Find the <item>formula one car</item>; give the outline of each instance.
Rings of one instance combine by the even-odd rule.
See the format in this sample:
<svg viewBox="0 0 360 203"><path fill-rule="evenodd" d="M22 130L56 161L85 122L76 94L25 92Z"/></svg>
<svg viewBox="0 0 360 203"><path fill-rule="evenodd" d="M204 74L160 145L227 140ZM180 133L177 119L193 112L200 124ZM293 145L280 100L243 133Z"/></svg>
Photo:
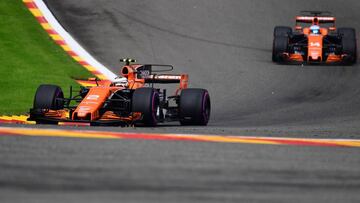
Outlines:
<svg viewBox="0 0 360 203"><path fill-rule="evenodd" d="M155 126L159 123L167 121L180 121L180 125L207 125L210 115L210 111L211 105L208 90L195 88L187 88L188 84L188 74L162 74L158 72L171 71L174 67L170 65L144 64L130 64L136 61L132 59L122 59L119 61L127 63L120 69L121 77L113 81L100 81L97 79L89 79L96 82L96 85L92 87L81 87L76 95L72 96L73 91L71 86L69 98L64 98L63 92L59 86L43 84L38 87L34 99L33 107L30 111L29 121L36 121L37 124L57 124L60 122L87 123L90 125L110 125L125 126L134 125ZM166 89L155 88L153 84L168 84L171 83L178 83L179 85L173 95L167 96Z"/></svg>
<svg viewBox="0 0 360 203"><path fill-rule="evenodd" d="M357 59L357 54L356 33L354 28L335 28L335 17L330 12L312 11L302 11L300 16L296 16L296 24L294 32L290 27L280 26L275 27L274 34L272 58L273 62L282 63L305 64L303 63L314 64L334 64L351 65L356 63Z"/></svg>

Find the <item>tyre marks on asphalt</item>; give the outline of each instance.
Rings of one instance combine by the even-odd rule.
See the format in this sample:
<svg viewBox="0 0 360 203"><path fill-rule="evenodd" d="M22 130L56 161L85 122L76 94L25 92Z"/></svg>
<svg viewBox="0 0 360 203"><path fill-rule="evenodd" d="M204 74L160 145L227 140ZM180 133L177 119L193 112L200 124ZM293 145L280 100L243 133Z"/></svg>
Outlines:
<svg viewBox="0 0 360 203"><path fill-rule="evenodd" d="M246 144L280 145L310 146L325 147L360 147L360 139L317 139L295 138L269 137L236 136L201 135L191 134L169 134L147 133L114 132L83 130L57 129L20 128L0 127L0 136L24 136L47 137L63 137L74 138L119 139L146 140L169 141L199 142L229 143Z"/></svg>

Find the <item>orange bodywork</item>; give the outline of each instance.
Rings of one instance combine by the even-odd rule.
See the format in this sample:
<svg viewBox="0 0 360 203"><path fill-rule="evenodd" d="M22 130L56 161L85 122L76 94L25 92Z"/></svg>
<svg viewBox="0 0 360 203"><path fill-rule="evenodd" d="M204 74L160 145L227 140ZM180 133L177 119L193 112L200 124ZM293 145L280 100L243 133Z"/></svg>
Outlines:
<svg viewBox="0 0 360 203"><path fill-rule="evenodd" d="M128 85L130 89L136 89L144 86L146 82L144 78L139 78L139 76L136 70L140 68L144 65L127 65L122 68L120 74L124 77L128 79ZM169 80L176 81L180 84L175 94L176 95L177 95L179 90L187 88L188 84L188 74L172 75L174 74L168 75L170 74L163 74L159 75L149 75L145 79L151 80L162 80L164 81Z"/></svg>
<svg viewBox="0 0 360 203"><path fill-rule="evenodd" d="M95 87L91 87L89 92L86 96L77 107L72 115L72 119L75 120L80 120L84 119L89 120L96 120L100 118L99 110L104 104L104 102L108 99L112 92L118 90L118 88L115 89L109 86L99 86Z"/></svg>
<svg viewBox="0 0 360 203"><path fill-rule="evenodd" d="M323 41L323 35L316 35L310 34L306 37L308 37L308 56L307 61L322 61L322 57Z"/></svg>
<svg viewBox="0 0 360 203"><path fill-rule="evenodd" d="M303 33L307 36L308 42L308 49L306 61L309 62L319 62L323 61L323 39L328 33L328 29L326 28L321 28L321 34L316 34L318 35L311 34L309 28L303 28ZM334 63L339 62L344 58L341 55L329 54L325 62L328 63ZM293 54L288 54L287 56L290 61L303 62L304 62L304 59L302 55L298 53L291 53Z"/></svg>
<svg viewBox="0 0 360 203"><path fill-rule="evenodd" d="M145 78L141 77L138 72L139 68L143 67L143 65L134 64L132 65L127 65L122 67L120 74L127 79L127 86L118 86L117 84L110 81L96 81L97 86L92 86L87 94L76 108L72 113L72 115L69 115L69 112L62 110L54 111L50 111L45 115L49 117L66 118L71 117L72 120L88 120L92 121L97 120L122 120L128 122L140 119L142 113L134 112L128 117L121 117L117 115L112 111L108 111L101 115L99 111L103 106L107 99L113 94L118 91L122 89L135 89L143 87L146 85L147 80L159 81L163 81L165 84L167 81L171 81L174 83L179 83L179 85L175 92L175 95L178 95L181 90L187 88L188 84L188 74L178 74L180 75L169 74L149 75Z"/></svg>
<svg viewBox="0 0 360 203"><path fill-rule="evenodd" d="M323 41L324 37L329 34L330 31L336 31L335 22L335 17L317 16L296 16L296 23L295 30L299 31L306 36L308 40L307 49L307 57L303 57L302 53L284 53L284 57L289 61L298 62L302 63L305 62L323 62L323 46L324 48ZM319 26L323 23L332 23L333 25L329 27L320 27L320 34L312 34L310 31L310 27L302 27L297 24L299 23L308 23L312 25L319 25ZM342 62L344 55L337 55L330 52L326 59L325 63L331 63Z"/></svg>
<svg viewBox="0 0 360 203"><path fill-rule="evenodd" d="M79 83L83 85L78 93L74 97L71 93L75 92L70 87L70 98L64 98L63 96L54 99L51 109L47 107L43 108L36 108L30 109L30 116L28 120L35 121L41 123L63 123L67 122L76 125L82 125L86 124L93 125L120 125L125 126L132 125L137 121L144 119L143 111L133 107L134 102L133 98L134 94L141 95L142 90L136 92L138 88L151 87L153 103L156 94L159 106L157 110L158 116L165 120L165 116L162 110L164 109L169 111L169 117L177 113L174 106L169 106L168 100L171 99L177 103L180 95L180 91L188 87L188 80L189 76L186 74L159 74L157 73L173 70L173 66L169 65L147 64L143 65L139 64L130 64L130 59L125 59L126 65L121 68L120 77L116 78L112 81L108 80L101 81L96 78L88 78L88 80L78 80ZM178 84L174 94L168 97L166 94L166 89L155 88L153 84L167 84L169 83ZM156 66L165 68L166 69L152 70ZM141 112L132 112L134 110Z"/></svg>
<svg viewBox="0 0 360 203"><path fill-rule="evenodd" d="M308 52L306 61L309 62L319 62L323 61L323 40L324 36L329 32L326 28L321 28L321 34L317 35L311 34L309 32L309 28L304 28L303 31L306 36L307 34L308 42ZM341 55L329 54L326 60L326 63L334 63L339 62L344 58ZM303 62L304 62L304 58L303 58L302 54L297 53L293 53L291 54L287 54L287 56L290 61Z"/></svg>

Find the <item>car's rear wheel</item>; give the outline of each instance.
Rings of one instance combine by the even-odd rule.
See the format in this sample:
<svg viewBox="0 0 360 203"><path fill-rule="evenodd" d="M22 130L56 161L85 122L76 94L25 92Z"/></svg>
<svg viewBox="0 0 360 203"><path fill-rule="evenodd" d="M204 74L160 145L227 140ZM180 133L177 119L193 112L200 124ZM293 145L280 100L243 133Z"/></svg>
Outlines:
<svg viewBox="0 0 360 203"><path fill-rule="evenodd" d="M64 97L62 89L58 86L54 85L49 85L45 84L39 86L35 94L33 106L34 109L43 109L56 110L63 109L64 107ZM37 124L57 124L57 122L51 121L36 121Z"/></svg>
<svg viewBox="0 0 360 203"><path fill-rule="evenodd" d="M347 65L351 65L356 63L357 59L357 51L356 36L356 32L354 28L339 28L338 30L338 34L339 34L341 38L342 48L343 54L346 54L348 57L347 61L345 61L346 66Z"/></svg>
<svg viewBox="0 0 360 203"><path fill-rule="evenodd" d="M141 123L145 125L146 126L156 126L158 122L159 118L158 113L159 115L159 106L160 102L159 97L159 93L153 88L139 88L134 91L132 98L132 112L139 112L142 114L142 118Z"/></svg>
<svg viewBox="0 0 360 203"><path fill-rule="evenodd" d="M181 125L203 125L201 126L207 125L207 124L209 120L211 108L210 97L208 91L204 89L189 88L181 91L179 105L179 111L180 121Z"/></svg>

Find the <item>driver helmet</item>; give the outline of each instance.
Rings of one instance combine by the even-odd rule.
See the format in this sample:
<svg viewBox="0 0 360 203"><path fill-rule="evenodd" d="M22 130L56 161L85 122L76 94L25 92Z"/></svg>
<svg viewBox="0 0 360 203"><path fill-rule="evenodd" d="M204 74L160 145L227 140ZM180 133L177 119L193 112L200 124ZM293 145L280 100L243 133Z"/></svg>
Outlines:
<svg viewBox="0 0 360 203"><path fill-rule="evenodd" d="M320 27L317 25L312 25L310 28L310 33L315 34L320 34Z"/></svg>
<svg viewBox="0 0 360 203"><path fill-rule="evenodd" d="M116 77L113 81L114 86L121 87L128 87L128 82L127 78L123 77Z"/></svg>

